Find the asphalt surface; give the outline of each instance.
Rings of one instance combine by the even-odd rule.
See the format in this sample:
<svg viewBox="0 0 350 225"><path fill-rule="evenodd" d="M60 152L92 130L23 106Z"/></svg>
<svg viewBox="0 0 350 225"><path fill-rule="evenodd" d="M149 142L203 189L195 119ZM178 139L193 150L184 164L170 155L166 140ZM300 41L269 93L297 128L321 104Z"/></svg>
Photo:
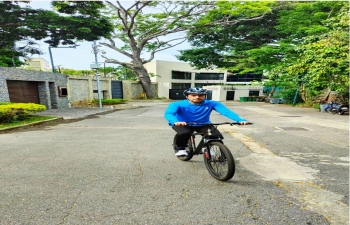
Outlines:
<svg viewBox="0 0 350 225"><path fill-rule="evenodd" d="M182 162L175 157L171 145L174 132L162 117L168 102L135 102L118 109L104 108L72 108L64 110L49 110L41 114L55 115L66 119L52 123L48 123L0 134L0 224L186 224L305 224L309 225L330 224L338 225L349 224L349 138L348 115L343 116L317 112L317 110L262 103L254 103L224 102L227 106L255 124L250 126L222 126L225 144L231 149L236 161L236 174L229 182L218 182L210 176L206 169L201 156L195 156L190 162ZM223 122L227 119L214 112L211 118L213 122Z"/></svg>

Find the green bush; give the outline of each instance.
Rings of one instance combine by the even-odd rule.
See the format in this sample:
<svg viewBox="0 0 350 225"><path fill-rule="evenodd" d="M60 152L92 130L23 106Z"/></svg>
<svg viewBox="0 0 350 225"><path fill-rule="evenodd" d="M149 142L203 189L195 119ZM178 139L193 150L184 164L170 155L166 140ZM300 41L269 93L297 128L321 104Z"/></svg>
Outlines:
<svg viewBox="0 0 350 225"><path fill-rule="evenodd" d="M294 101L296 90L297 89L284 89L280 91L280 97L284 99L286 104L292 104ZM297 103L302 103L304 102L301 97L300 94L300 92L298 92L296 100Z"/></svg>
<svg viewBox="0 0 350 225"><path fill-rule="evenodd" d="M29 116L34 112L43 111L47 109L44 105L32 103L16 103L0 102L0 123L8 123L12 122L26 119Z"/></svg>
<svg viewBox="0 0 350 225"><path fill-rule="evenodd" d="M101 99L101 103L104 105L109 105L122 104L126 102L126 100L122 99ZM99 103L98 99L95 99L91 102L95 103Z"/></svg>

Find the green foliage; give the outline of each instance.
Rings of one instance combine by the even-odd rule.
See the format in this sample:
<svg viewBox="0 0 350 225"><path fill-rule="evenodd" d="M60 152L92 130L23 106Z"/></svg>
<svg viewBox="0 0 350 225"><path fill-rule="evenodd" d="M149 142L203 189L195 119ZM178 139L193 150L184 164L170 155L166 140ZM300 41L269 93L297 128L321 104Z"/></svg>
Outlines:
<svg viewBox="0 0 350 225"><path fill-rule="evenodd" d="M310 2L294 1L279 1L274 4L266 5L266 7L271 7L271 11L258 20L242 20L229 26L214 26L210 28L192 28L188 34L190 43L194 48L187 50L180 51L181 55L177 59L189 62L197 68L206 68L219 67L237 73L257 72L262 73L270 80L264 86L282 88L279 94L289 101L293 100L296 89L300 89L299 96L305 101L313 101L323 90L328 88L335 91L349 90L349 17L348 13L349 3L344 1L314 1ZM217 3L226 7L216 9L216 13L209 12L202 18L212 21L224 16L231 18L247 18L247 16L258 15L269 10L262 5L259 6L261 11L248 3L244 3L241 11L237 11L239 2L223 2ZM257 10L249 15L244 10Z"/></svg>
<svg viewBox="0 0 350 225"><path fill-rule="evenodd" d="M44 116L30 115L24 119L20 121L15 121L9 122L3 123L5 122L0 122L0 129L7 128L9 128L22 125L35 123L37 122L44 121L55 118L57 117L53 116Z"/></svg>
<svg viewBox="0 0 350 225"><path fill-rule="evenodd" d="M59 71L60 73L68 75L82 76L93 75L95 74L95 71L93 70L77 70L65 68L60 68Z"/></svg>
<svg viewBox="0 0 350 225"><path fill-rule="evenodd" d="M279 14L278 24L276 27L277 30L288 35L288 41L298 41L302 38L311 35L315 35L322 34L328 31L328 27L324 26L324 21L328 18L335 16L344 5L343 3L339 1L335 2L331 1L317 1L313 2L298 2L289 4L289 9L280 11Z"/></svg>
<svg viewBox="0 0 350 225"><path fill-rule="evenodd" d="M108 37L110 32L113 28L107 19L97 13L104 6L102 2L89 1L79 2L61 2L53 1L52 3L59 13L53 11L40 9L34 9L29 6L30 2L18 1L0 1L0 12L1 16L0 25L0 66L11 67L16 67L21 65L20 57L24 57L31 54L42 54L41 50L34 40L40 40L45 39L45 42L52 46L73 44L78 40L86 40L90 41L99 39L101 37ZM22 6L25 2L26 6Z"/></svg>
<svg viewBox="0 0 350 225"><path fill-rule="evenodd" d="M303 43L296 48L299 57L294 61L293 65L289 66L286 70L290 76L298 77L298 80L305 90L304 100L313 100L307 96L315 96L321 93L323 90L328 88L334 91L341 91L348 90L349 86L349 24L349 19L345 6L337 16L328 19L324 22L330 30L322 35L314 35L303 38Z"/></svg>
<svg viewBox="0 0 350 225"><path fill-rule="evenodd" d="M124 99L101 99L101 103L104 105L111 105L122 104L126 103L126 100ZM97 99L95 99L91 102L95 103L99 103L99 100Z"/></svg>
<svg viewBox="0 0 350 225"><path fill-rule="evenodd" d="M113 72L111 72L112 74L116 76L118 80L137 80L137 76L133 70L129 68L122 66L118 66L115 68L113 68Z"/></svg>
<svg viewBox="0 0 350 225"><path fill-rule="evenodd" d="M283 98L286 104L292 104L294 101L294 99L297 101L295 102L303 102L299 91L297 92L297 88L293 89L290 89L286 88L280 91L279 90L279 94L280 98ZM297 93L296 99L295 98L295 96Z"/></svg>
<svg viewBox="0 0 350 225"><path fill-rule="evenodd" d="M182 54L177 56L178 59L189 63L199 69L217 67L239 72L243 64L245 68L251 68L251 71L258 71L250 64L254 65L254 61L247 58L248 54L245 51L256 48L264 44L271 43L278 38L278 33L274 26L276 23L277 14L275 9L270 13L268 13L271 9L266 6L273 6L274 2L245 2L243 5L238 2L231 2L219 1L217 9L213 10L216 13L208 13L207 20L212 21L228 17L230 21L224 26L220 25L208 27L195 27L188 32L188 37L191 45L195 48L178 51ZM261 14L266 13L261 19L253 19L252 16L263 15Z"/></svg>
<svg viewBox="0 0 350 225"><path fill-rule="evenodd" d="M130 69L122 66L117 66L116 68L112 67L99 67L98 71L103 78L106 74L107 77L115 77L119 80L134 80L138 79L134 72ZM77 70L65 68L60 68L59 71L60 73L68 75L81 76L91 76L95 75L96 71L96 70L90 69L92 70Z"/></svg>
<svg viewBox="0 0 350 225"><path fill-rule="evenodd" d="M0 121L1 123L5 123L12 122L25 119L26 118L34 112L43 111L47 108L43 105L31 103L7 103L1 102L0 105Z"/></svg>

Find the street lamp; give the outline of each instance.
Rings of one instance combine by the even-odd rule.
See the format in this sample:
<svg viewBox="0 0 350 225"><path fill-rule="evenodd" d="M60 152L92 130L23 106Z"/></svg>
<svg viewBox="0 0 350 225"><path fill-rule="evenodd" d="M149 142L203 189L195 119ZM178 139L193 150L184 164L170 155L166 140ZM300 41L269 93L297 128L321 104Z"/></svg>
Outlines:
<svg viewBox="0 0 350 225"><path fill-rule="evenodd" d="M52 51L51 53L51 48L77 48L75 47L80 46L75 44L72 46L62 47L60 47L56 46L58 47L49 46L48 48L51 62L52 70L53 74L54 73L56 72L55 67L53 62Z"/></svg>

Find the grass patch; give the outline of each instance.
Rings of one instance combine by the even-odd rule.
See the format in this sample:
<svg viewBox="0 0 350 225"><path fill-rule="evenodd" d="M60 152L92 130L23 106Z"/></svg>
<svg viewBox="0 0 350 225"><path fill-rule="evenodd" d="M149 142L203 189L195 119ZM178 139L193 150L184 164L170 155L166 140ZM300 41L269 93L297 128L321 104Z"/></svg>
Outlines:
<svg viewBox="0 0 350 225"><path fill-rule="evenodd" d="M101 99L101 103L104 105L111 105L122 104L126 103L126 100L124 99ZM97 104L99 103L99 100L98 99L94 99L92 102L92 103Z"/></svg>
<svg viewBox="0 0 350 225"><path fill-rule="evenodd" d="M309 108L320 109L320 104L316 103L308 103L302 102L304 103L298 103L293 106L297 107L304 108Z"/></svg>
<svg viewBox="0 0 350 225"><path fill-rule="evenodd" d="M0 123L0 129L13 127L21 125L29 124L31 123L43 121L55 118L58 118L55 116L42 116L32 115L28 117L25 120L17 121L9 123Z"/></svg>

